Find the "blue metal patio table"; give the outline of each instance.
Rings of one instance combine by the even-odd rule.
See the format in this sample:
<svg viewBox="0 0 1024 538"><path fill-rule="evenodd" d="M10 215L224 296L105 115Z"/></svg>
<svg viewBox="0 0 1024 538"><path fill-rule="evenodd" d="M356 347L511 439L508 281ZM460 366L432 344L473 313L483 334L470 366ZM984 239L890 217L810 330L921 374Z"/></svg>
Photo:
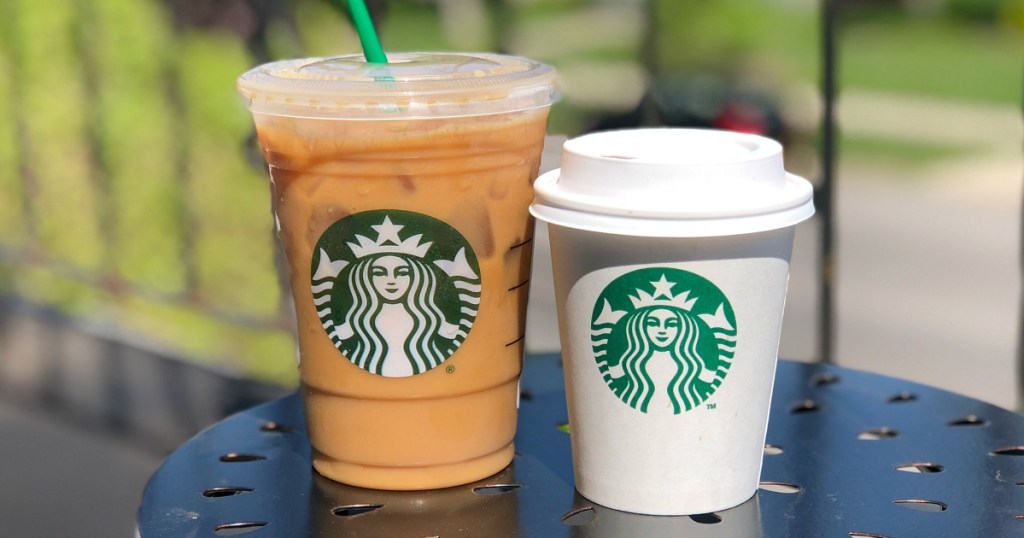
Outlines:
<svg viewBox="0 0 1024 538"><path fill-rule="evenodd" d="M1001 536L1024 535L1024 416L954 393L903 380L827 365L779 361L760 488L753 498L739 507L710 514L675 517L644 516L615 511L590 502L574 491L569 436L560 427L567 422L560 356L550 353L525 358L517 449L513 464L499 474L466 486L425 492L385 492L341 485L312 471L301 402L298 393L255 407L215 424L177 449L149 481L138 516L141 538L196 536L393 537L665 537L801 537L824 536L879 537Z"/></svg>

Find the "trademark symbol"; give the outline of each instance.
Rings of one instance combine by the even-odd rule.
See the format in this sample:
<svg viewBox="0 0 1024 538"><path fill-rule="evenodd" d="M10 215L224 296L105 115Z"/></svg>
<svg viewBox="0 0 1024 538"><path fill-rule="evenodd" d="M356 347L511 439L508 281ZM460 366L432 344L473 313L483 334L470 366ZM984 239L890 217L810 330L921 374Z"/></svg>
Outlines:
<svg viewBox="0 0 1024 538"><path fill-rule="evenodd" d="M717 405L716 403L708 403L707 405L706 403L706 408L710 410L716 409Z"/></svg>
<svg viewBox="0 0 1024 538"><path fill-rule="evenodd" d="M455 366L453 365L448 365L445 370L447 372L445 373L451 374L455 372Z"/></svg>

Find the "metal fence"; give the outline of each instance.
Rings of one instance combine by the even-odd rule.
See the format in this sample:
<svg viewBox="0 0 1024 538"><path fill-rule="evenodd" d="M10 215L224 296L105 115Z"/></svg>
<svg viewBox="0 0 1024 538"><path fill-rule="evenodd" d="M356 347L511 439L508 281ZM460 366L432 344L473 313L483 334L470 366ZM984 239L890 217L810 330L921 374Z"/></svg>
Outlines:
<svg viewBox="0 0 1024 538"><path fill-rule="evenodd" d="M127 333L188 354L210 345L202 340L204 331L222 336L286 331L288 315L280 299L273 261L274 249L267 223L267 193L261 177L245 158L250 130L242 113L223 106L233 102L233 75L251 64L256 31L240 40L237 15L219 23L218 12L199 13L156 2L84 1L59 0L45 3L12 1L0 5L0 63L6 75L1 86L3 166L2 287L6 293L99 323L125 328ZM214 349L198 356L246 354ZM225 31L205 32L205 25L221 25ZM245 346L240 337L232 345Z"/></svg>

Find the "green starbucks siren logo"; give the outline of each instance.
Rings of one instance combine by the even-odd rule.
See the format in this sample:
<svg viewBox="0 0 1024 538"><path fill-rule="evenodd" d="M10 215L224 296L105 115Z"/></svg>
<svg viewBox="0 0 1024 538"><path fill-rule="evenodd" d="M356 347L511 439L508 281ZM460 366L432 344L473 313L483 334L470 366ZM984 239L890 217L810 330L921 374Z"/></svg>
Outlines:
<svg viewBox="0 0 1024 538"><path fill-rule="evenodd" d="M737 329L733 309L725 295L710 281L692 272L668 267L650 267L633 271L615 279L603 290L594 307L591 328L591 338L597 366L606 383L616 396L631 407L646 413L655 408L671 408L673 415L691 410L711 396L724 381L735 354Z"/></svg>
<svg viewBox="0 0 1024 538"><path fill-rule="evenodd" d="M312 291L318 316L333 343L349 361L372 373L388 377L403 377L422 373L439 365L460 347L474 323L480 301L481 283L478 261L470 245L458 231L444 222L418 213L396 210L374 210L351 215L334 223L320 236L312 261Z"/></svg>

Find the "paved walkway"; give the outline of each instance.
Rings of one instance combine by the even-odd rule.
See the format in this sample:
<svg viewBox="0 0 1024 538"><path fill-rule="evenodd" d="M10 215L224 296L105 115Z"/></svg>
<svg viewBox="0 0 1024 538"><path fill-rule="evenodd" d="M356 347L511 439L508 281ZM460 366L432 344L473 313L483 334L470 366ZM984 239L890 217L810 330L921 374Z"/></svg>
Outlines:
<svg viewBox="0 0 1024 538"><path fill-rule="evenodd" d="M968 105L890 95L847 92L840 102L840 125L847 133L945 144L973 149L966 157L942 160L912 169L884 168L869 163L840 161L837 197L837 359L842 365L903 377L949 389L1008 408L1018 406L1016 384L1020 286L1021 183L1024 178L1024 142L1020 108ZM792 318L805 319L809 300L803 285L795 285ZM813 246L802 240L798 262L804 275ZM782 351L784 356L806 357L789 337ZM794 279L801 282L814 276L803 277L794 270ZM799 326L787 323L787 332L799 331Z"/></svg>
<svg viewBox="0 0 1024 538"><path fill-rule="evenodd" d="M162 457L121 441L57 419L51 415L0 401L0 466L3 484L0 488L0 520L3 526L3 536L15 538L76 537L128 538L135 534L135 516L147 478L157 469Z"/></svg>

